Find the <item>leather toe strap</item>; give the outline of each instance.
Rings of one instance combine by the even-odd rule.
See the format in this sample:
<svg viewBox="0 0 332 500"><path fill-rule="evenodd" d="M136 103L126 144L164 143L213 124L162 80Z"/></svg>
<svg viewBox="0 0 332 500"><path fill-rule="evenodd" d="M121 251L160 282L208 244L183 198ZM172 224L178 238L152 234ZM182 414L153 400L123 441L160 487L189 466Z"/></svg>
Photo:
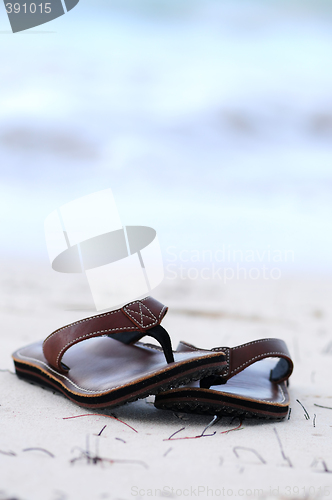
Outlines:
<svg viewBox="0 0 332 500"><path fill-rule="evenodd" d="M88 339L105 335L109 335L125 343L131 343L136 341L146 335L152 336L160 342L164 350L167 362L173 362L173 356L170 339L166 331L159 325L167 311L167 307L151 297L148 297L141 300L137 300L126 305L119 309L83 319L63 327L55 331L44 340L43 347L44 355L50 366L62 373L68 372L69 368L62 363L62 358L65 352L73 345Z"/></svg>
<svg viewBox="0 0 332 500"><path fill-rule="evenodd" d="M227 347L220 347L212 349L212 351L223 351L226 355L227 364L219 377L209 377L201 381L201 387L207 387L222 384L252 364L262 359L269 358L279 358L279 360L271 371L270 376L270 381L279 383L288 379L293 370L293 363L286 344L283 340L272 338L257 340L231 348ZM181 342L177 351L202 350L184 342Z"/></svg>

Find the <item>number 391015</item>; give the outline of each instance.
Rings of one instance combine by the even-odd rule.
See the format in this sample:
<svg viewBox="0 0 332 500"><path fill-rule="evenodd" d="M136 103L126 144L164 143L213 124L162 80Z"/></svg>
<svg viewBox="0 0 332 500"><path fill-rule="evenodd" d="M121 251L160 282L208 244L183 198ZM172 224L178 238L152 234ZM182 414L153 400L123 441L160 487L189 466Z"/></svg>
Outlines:
<svg viewBox="0 0 332 500"><path fill-rule="evenodd" d="M25 14L28 13L34 14L35 13L47 13L45 14L51 13L51 3L39 3L41 4L32 3L28 6L25 2L22 6L18 3L7 3L6 6L6 10L8 14L15 13L20 13L20 12Z"/></svg>

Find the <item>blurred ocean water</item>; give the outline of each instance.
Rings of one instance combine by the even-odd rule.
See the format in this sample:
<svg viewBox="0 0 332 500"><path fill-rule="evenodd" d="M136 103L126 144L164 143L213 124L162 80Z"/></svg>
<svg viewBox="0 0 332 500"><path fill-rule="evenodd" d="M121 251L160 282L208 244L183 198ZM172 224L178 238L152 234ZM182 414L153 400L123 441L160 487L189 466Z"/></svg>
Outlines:
<svg viewBox="0 0 332 500"><path fill-rule="evenodd" d="M282 263L289 272L332 272L332 2L270 1L165 0L82 1L76 8L58 20L25 33L11 35L4 8L0 13L0 145L2 254L46 256L42 222L51 211L70 200L104 188L112 188L123 223L149 225L157 229L166 260L169 252L219 250L225 245L233 249L264 251L268 249L294 251L294 261Z"/></svg>

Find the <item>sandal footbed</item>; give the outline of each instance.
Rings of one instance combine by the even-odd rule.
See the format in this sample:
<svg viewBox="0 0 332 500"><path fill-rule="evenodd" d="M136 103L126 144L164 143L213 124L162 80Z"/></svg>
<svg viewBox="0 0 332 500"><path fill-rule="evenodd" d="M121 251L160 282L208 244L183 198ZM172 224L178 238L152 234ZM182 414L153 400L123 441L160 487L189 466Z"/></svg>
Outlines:
<svg viewBox="0 0 332 500"><path fill-rule="evenodd" d="M200 388L198 383L193 383L188 386L166 392L156 397L155 406L160 409L167 409L175 411L184 411L196 413L219 415L258 416L264 418L284 418L289 412L289 396L285 382L279 383L269 381L270 370L276 363L269 359L258 361L258 362L228 380L225 385L213 386L209 389Z"/></svg>
<svg viewBox="0 0 332 500"><path fill-rule="evenodd" d="M174 353L175 363L166 364L164 353L157 347L138 343L134 345L128 345L106 336L87 340L73 346L65 353L63 361L70 369L67 375L61 374L49 366L44 356L41 341L20 349L13 354L16 372L18 376L58 390L70 399L81 406L95 408L112 407L182 385L220 371L221 364L225 361L225 353Z"/></svg>

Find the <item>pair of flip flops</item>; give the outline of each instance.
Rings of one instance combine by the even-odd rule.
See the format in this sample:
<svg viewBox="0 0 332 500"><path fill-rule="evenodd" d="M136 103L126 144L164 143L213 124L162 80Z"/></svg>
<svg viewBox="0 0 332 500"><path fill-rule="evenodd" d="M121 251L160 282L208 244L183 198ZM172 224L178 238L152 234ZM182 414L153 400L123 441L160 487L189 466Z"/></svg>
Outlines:
<svg viewBox="0 0 332 500"><path fill-rule="evenodd" d="M38 342L17 350L13 355L16 372L18 376L58 390L80 406L92 408L110 408L151 395L156 395L155 404L156 408L222 415L241 415L280 419L288 415L289 399L286 383L292 372L293 366L286 344L280 339L261 339L232 348L220 347L209 350L201 349L181 341L176 351L172 350L171 341L167 332L160 324L167 311L166 307L151 297L129 303L119 309L83 319L56 330L42 342ZM159 342L160 346L139 342L143 336L150 336Z"/></svg>

